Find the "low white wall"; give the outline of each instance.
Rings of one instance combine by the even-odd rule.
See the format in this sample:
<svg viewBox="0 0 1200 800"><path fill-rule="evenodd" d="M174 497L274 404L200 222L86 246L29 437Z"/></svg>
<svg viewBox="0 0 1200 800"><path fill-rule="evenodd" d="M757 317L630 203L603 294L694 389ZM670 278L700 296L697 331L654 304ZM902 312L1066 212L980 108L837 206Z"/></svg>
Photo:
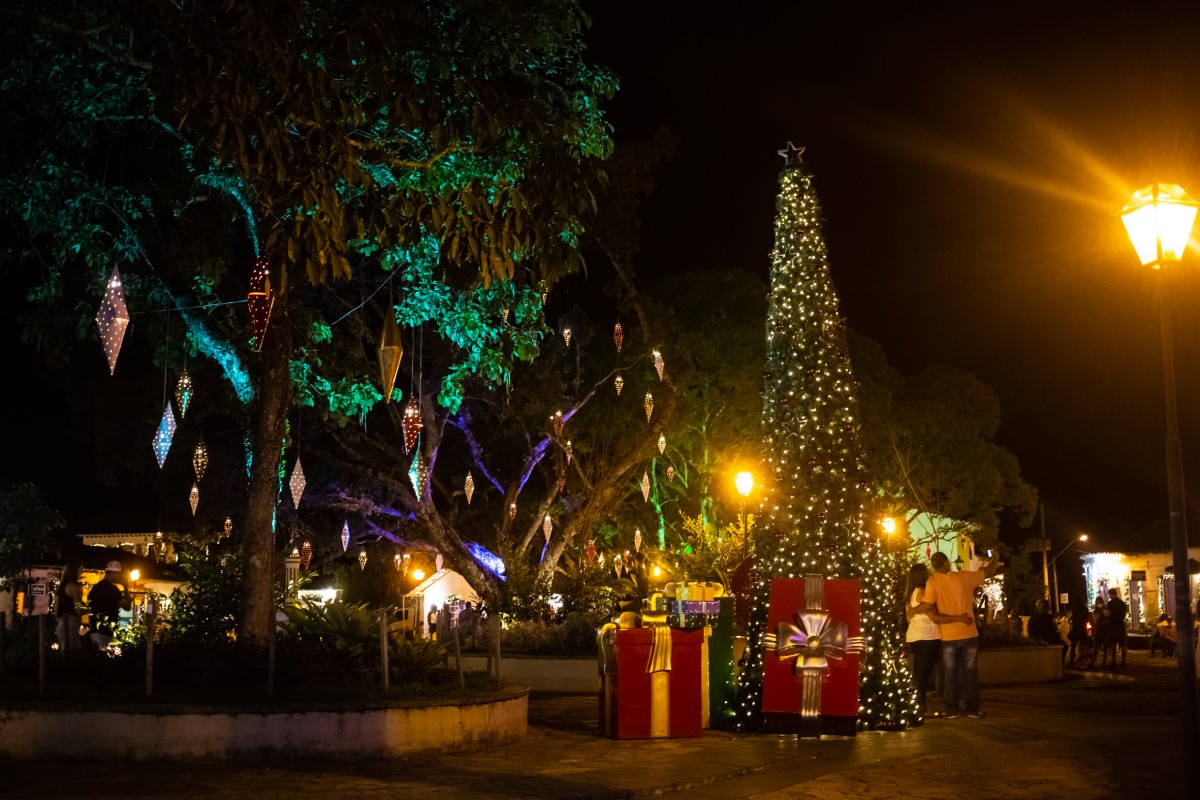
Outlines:
<svg viewBox="0 0 1200 800"><path fill-rule="evenodd" d="M528 689L520 688L494 699L457 705L422 705L354 710L263 712L227 712L65 711L38 709L0 711L0 758L24 760L53 759L145 761L156 760L218 761L251 759L354 758L475 750L521 740L527 733ZM86 731L104 731L103 736L87 736Z"/></svg>
<svg viewBox="0 0 1200 800"><path fill-rule="evenodd" d="M506 681L512 681L528 686L537 691L573 693L590 693L599 691L600 685L597 659L593 657L541 657L529 655L501 655L501 676ZM486 668L486 656L463 655L463 669L483 672Z"/></svg>
<svg viewBox="0 0 1200 800"><path fill-rule="evenodd" d="M1027 647L988 647L979 649L978 664L978 675L981 684L1025 683L1054 680L1063 678L1061 646L1031 646Z"/></svg>

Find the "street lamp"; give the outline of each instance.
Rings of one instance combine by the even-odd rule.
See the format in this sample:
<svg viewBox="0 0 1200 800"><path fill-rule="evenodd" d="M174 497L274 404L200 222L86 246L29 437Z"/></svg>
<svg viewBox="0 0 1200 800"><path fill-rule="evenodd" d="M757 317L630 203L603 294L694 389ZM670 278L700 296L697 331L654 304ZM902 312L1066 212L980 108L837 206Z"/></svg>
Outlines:
<svg viewBox="0 0 1200 800"><path fill-rule="evenodd" d="M743 561L748 554L749 534L745 509L746 501L754 487L754 476L747 470L736 474L734 481L737 490L742 499L739 511L741 517L743 544Z"/></svg>
<svg viewBox="0 0 1200 800"><path fill-rule="evenodd" d="M1050 561L1053 573L1053 586L1054 590L1053 605L1056 614L1060 609L1059 600L1060 595L1058 588L1056 560L1060 557L1068 550L1072 548L1077 542L1084 542L1088 540L1088 535L1083 533L1065 547L1056 555Z"/></svg>
<svg viewBox="0 0 1200 800"><path fill-rule="evenodd" d="M1200 790L1200 766L1195 756L1200 747L1200 728L1197 712L1197 679L1190 588L1184 478L1181 439L1179 435L1170 309L1172 295L1163 287L1169 272L1163 268L1179 262L1188 244L1197 212L1197 203L1179 185L1155 183L1135 193L1120 214L1141 264L1158 270L1158 283L1167 434L1166 450L1170 529L1175 577L1175 602L1178 660L1183 722L1182 739L1184 751L1184 796L1195 797Z"/></svg>

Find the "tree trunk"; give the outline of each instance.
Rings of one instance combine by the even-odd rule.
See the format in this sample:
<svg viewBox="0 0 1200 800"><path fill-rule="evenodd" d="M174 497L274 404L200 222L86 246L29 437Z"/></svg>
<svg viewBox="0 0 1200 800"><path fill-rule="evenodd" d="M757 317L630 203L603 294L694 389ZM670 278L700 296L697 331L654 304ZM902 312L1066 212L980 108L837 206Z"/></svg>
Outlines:
<svg viewBox="0 0 1200 800"><path fill-rule="evenodd" d="M283 298L276 301L261 351L252 367L255 378L255 399L250 411L252 460L246 511L242 528L242 548L244 573L239 626L239 643L252 648L265 648L269 640L274 610L275 511L279 492L279 469L290 395L290 372L291 334Z"/></svg>

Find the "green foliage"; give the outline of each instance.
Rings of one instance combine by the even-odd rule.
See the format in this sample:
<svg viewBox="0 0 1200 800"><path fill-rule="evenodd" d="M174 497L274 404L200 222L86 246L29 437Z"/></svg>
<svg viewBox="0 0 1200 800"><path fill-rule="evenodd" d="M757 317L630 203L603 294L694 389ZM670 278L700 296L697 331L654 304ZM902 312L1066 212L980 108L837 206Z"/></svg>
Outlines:
<svg viewBox="0 0 1200 800"><path fill-rule="evenodd" d="M498 613L505 624L521 621L549 621L554 613L550 604L551 587L543 574L524 557L506 559L506 577L498 596L492 605L493 610Z"/></svg>
<svg viewBox="0 0 1200 800"><path fill-rule="evenodd" d="M35 485L22 481L0 492L0 588L7 586L10 581L22 574L27 567L33 563L57 557L60 551L54 532L65 527L65 520L62 515L51 507Z"/></svg>
<svg viewBox="0 0 1200 800"><path fill-rule="evenodd" d="M753 528L753 514L740 514L736 521L719 529L715 523L706 524L701 516L690 517L681 514L681 525L684 532L674 551L678 577L685 580L717 580L729 588L731 575L740 563L754 554L753 537L749 535Z"/></svg>
<svg viewBox="0 0 1200 800"><path fill-rule="evenodd" d="M432 673L446 663L447 649L446 644L426 639L411 639L393 636L389 638L389 659L388 663L390 680L398 684L407 683L415 683L427 680Z"/></svg>
<svg viewBox="0 0 1200 800"><path fill-rule="evenodd" d="M166 636L169 641L186 641L199 645L218 645L229 641L236 626L236 616L243 577L242 561L235 553L221 558L206 558L202 552L177 542L176 547L181 549L180 563L188 578L186 588L173 591L171 595L169 621Z"/></svg>
<svg viewBox="0 0 1200 800"><path fill-rule="evenodd" d="M288 621L281 631L282 639L292 652L304 655L303 662L311 658L314 667L344 673L348 676L369 671L379 665L379 650L378 611L373 611L365 604L354 604L338 601L326 604L308 601L284 608Z"/></svg>
<svg viewBox="0 0 1200 800"><path fill-rule="evenodd" d="M596 652L596 629L609 618L606 612L570 612L559 621L537 620L526 620L507 625L502 631L501 644L503 652L566 655L590 654Z"/></svg>
<svg viewBox="0 0 1200 800"><path fill-rule="evenodd" d="M553 582L553 592L561 598L559 617L576 613L604 615L614 609L615 597L612 571L594 563L590 564L576 554L573 558L564 558L555 574Z"/></svg>

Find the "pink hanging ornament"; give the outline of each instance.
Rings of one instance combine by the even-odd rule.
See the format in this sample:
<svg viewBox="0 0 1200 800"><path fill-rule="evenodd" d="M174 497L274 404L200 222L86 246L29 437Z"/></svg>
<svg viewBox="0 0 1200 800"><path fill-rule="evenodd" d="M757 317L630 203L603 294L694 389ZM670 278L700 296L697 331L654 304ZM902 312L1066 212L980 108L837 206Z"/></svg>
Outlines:
<svg viewBox="0 0 1200 800"><path fill-rule="evenodd" d="M118 269L115 266L106 284L105 293L95 319L103 344L111 375L115 372L115 366L130 319L124 296L123 286Z"/></svg>

